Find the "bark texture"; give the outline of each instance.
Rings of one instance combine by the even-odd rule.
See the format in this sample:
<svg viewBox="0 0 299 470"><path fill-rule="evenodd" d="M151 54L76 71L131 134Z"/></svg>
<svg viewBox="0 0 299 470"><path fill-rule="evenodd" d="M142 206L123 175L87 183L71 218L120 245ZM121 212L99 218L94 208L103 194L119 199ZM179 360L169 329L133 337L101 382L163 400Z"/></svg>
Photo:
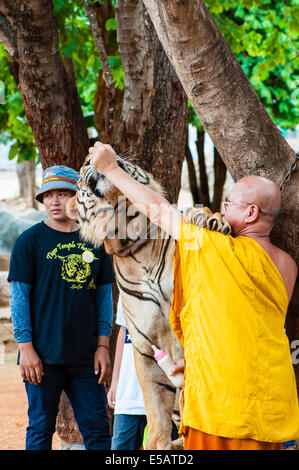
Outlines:
<svg viewBox="0 0 299 470"><path fill-rule="evenodd" d="M210 207L210 202L209 187L208 178L207 174L205 161L204 146L205 132L202 130L197 130L197 138L195 142L197 150L198 159L198 163L200 175L200 203L204 206Z"/></svg>
<svg viewBox="0 0 299 470"><path fill-rule="evenodd" d="M214 148L214 181L213 200L211 206L212 212L218 212L221 210L221 206L224 186L225 183L227 170L225 164L216 148Z"/></svg>
<svg viewBox="0 0 299 470"><path fill-rule="evenodd" d="M113 143L114 135L115 108L116 98L116 91L106 49L98 20L98 16L95 11L94 6L85 0L83 2L87 16L89 20L93 36L102 66L102 74L105 84L105 97L104 118L105 129L104 138L105 142Z"/></svg>
<svg viewBox="0 0 299 470"><path fill-rule="evenodd" d="M94 103L94 123L100 140L113 146L114 146L115 134L119 121L122 107L123 97L123 91L115 87L111 83L111 93L104 78L103 67L99 71L97 83L97 88ZM114 7L111 0L109 0L102 4L96 3L94 6L94 10L98 26L106 52L107 56L113 56L117 54L117 41L113 31L106 31L105 24L106 20L114 16Z"/></svg>
<svg viewBox="0 0 299 470"><path fill-rule="evenodd" d="M116 146L121 152L132 148L132 152L137 158L137 163L154 175L166 190L170 201L177 202L180 186L181 168L184 157L187 122L187 100L183 89L173 68L164 52L149 16L145 9L141 0L117 0L116 5L116 14L119 50L121 55L125 74L125 83L123 109L116 139Z"/></svg>
<svg viewBox="0 0 299 470"><path fill-rule="evenodd" d="M62 164L79 169L86 155L88 148L88 137L79 100L74 82L66 71L59 52L57 26L53 4L52 0L17 0L13 3L6 0L1 0L0 10L9 24L15 40L16 52L10 56L18 58L18 81L24 104L27 121L33 132L43 168L57 164Z"/></svg>
<svg viewBox="0 0 299 470"><path fill-rule="evenodd" d="M249 174L265 176L280 184L294 158L294 152L270 118L233 53L224 39L203 1L199 0L143 0L151 17L160 40L196 112L235 181ZM299 228L298 208L299 204L298 182L299 175L297 170L286 187L283 195L281 215L273 232L272 241L292 255L299 264L298 236ZM298 281L290 304L287 319L287 331L290 342L299 338L299 287ZM297 382L299 386L299 365L294 363Z"/></svg>
<svg viewBox="0 0 299 470"><path fill-rule="evenodd" d="M17 172L19 187L19 197L27 199L29 207L33 207L33 208L37 209L37 202L35 198L36 192L36 167L34 162L25 160L23 162L17 165Z"/></svg>

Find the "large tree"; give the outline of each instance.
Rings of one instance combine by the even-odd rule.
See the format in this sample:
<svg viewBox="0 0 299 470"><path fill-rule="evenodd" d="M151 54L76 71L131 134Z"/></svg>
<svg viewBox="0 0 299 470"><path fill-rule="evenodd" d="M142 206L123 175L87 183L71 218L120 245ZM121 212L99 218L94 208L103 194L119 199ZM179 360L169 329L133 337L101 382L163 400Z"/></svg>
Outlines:
<svg viewBox="0 0 299 470"><path fill-rule="evenodd" d="M15 77L23 99L27 121L32 130L42 165L46 167L59 162L78 169L81 165L88 148L88 137L79 100L75 83L72 76L68 74L62 60L59 49L57 26L53 2L49 0L17 0L13 3L7 0L1 0L0 6L3 41L11 58Z"/></svg>
<svg viewBox="0 0 299 470"><path fill-rule="evenodd" d="M247 78L235 56L222 35L206 6L202 0L164 0L144 0L164 49L176 71L195 111L221 156L232 176L236 180L246 175L253 174L265 176L280 184L294 163L295 159L294 151L283 137L280 131L270 118L253 87ZM273 241L288 252L299 262L298 240L299 224L298 211L299 195L297 190L299 177L295 171L283 191L281 215L272 234ZM291 343L299 337L299 321L298 317L299 299L299 286L297 282L287 317L287 332ZM296 380L299 385L299 366L295 364Z"/></svg>
<svg viewBox="0 0 299 470"><path fill-rule="evenodd" d="M187 99L181 84L161 45L149 16L141 0L116 0L116 17L119 49L122 59L125 76L124 101L115 143L120 150L133 149L137 162L146 170L152 173L167 191L169 200L173 202L177 202L180 187L181 169L184 158L187 120Z"/></svg>

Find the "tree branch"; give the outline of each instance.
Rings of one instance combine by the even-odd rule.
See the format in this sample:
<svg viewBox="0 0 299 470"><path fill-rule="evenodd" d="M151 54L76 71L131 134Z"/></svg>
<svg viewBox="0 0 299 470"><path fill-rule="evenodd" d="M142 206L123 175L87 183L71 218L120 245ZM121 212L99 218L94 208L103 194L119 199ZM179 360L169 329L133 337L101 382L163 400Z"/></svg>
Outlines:
<svg viewBox="0 0 299 470"><path fill-rule="evenodd" d="M107 87L114 86L114 82L109 62L104 43L102 38L100 29L95 15L94 10L92 5L87 3L86 0L82 0L87 16L89 20L94 40L96 44L102 65L105 82Z"/></svg>
<svg viewBox="0 0 299 470"><path fill-rule="evenodd" d="M116 106L115 101L116 95L116 91L112 74L106 50L96 16L92 5L88 4L86 0L82 0L87 16L89 20L94 40L96 44L99 56L101 61L106 88L106 95L105 110L104 114L105 118L105 140L113 145L114 141L114 130L115 110Z"/></svg>

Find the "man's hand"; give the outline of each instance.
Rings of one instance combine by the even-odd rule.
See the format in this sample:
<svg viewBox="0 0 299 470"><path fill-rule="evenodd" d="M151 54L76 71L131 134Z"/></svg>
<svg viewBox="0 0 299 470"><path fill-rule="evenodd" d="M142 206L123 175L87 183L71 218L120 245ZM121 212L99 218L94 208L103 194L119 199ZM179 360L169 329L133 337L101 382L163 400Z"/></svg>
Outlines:
<svg viewBox="0 0 299 470"><path fill-rule="evenodd" d="M41 360L36 352L33 347L32 342L26 343L19 343L20 355L20 369L22 378L30 383L37 384L41 383L43 374L44 376L43 366Z"/></svg>
<svg viewBox="0 0 299 470"><path fill-rule="evenodd" d="M172 370L170 374L172 376L173 376L180 372L183 372L185 367L185 363L184 358L179 358L174 360L175 367Z"/></svg>
<svg viewBox="0 0 299 470"><path fill-rule="evenodd" d="M117 386L113 385L113 383L112 383L110 388L107 394L107 399L109 407L114 409L115 407L116 398L116 394Z"/></svg>
<svg viewBox="0 0 299 470"><path fill-rule="evenodd" d="M115 168L118 168L118 166L116 158L116 154L113 149L109 144L104 144L98 141L97 141L93 147L89 148L89 163L101 174L105 175Z"/></svg>
<svg viewBox="0 0 299 470"><path fill-rule="evenodd" d="M95 353L94 360L94 370L96 375L98 375L100 370L100 377L98 381L99 384L103 382L107 376L110 371L110 357L109 352L106 348L102 347L98 347Z"/></svg>

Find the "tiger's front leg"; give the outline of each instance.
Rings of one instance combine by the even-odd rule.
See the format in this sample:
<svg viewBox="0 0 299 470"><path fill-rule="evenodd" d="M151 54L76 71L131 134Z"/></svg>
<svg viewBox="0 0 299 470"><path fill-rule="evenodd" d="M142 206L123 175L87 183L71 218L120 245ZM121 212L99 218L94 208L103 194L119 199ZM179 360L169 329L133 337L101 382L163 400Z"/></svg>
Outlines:
<svg viewBox="0 0 299 470"><path fill-rule="evenodd" d="M167 450L172 448L172 414L175 402L176 390L168 379L164 373L153 359L142 355L134 349L135 365L138 378L143 393L144 403L148 425L148 439L146 445L146 450Z"/></svg>

